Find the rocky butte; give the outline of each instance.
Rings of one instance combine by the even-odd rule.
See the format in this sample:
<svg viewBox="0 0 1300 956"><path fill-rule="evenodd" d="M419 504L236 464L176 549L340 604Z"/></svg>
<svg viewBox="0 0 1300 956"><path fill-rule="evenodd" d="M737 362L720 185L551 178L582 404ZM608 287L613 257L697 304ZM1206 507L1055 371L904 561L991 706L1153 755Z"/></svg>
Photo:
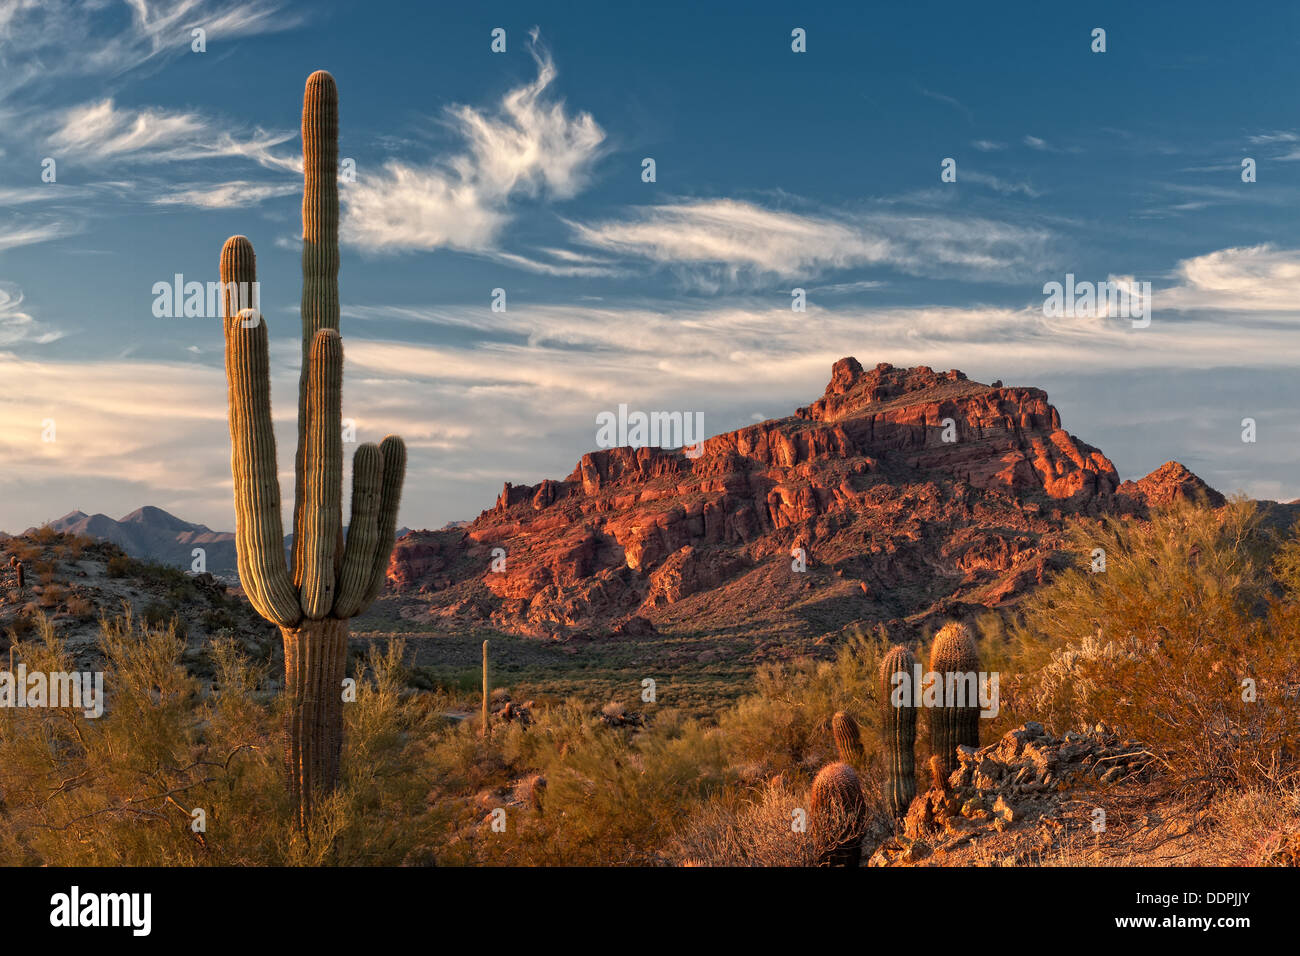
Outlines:
<svg viewBox="0 0 1300 956"><path fill-rule="evenodd" d="M821 639L849 628L915 629L937 618L962 616L1011 602L1065 560L1063 530L1071 517L1145 513L1149 506L1202 496L1217 506L1224 498L1175 461L1139 481L1122 482L1104 453L1067 433L1042 389L972 382L961 372L880 365L866 371L853 357L836 361L824 395L794 414L709 438L697 459L676 450L622 447L585 454L568 477L531 486L505 485L495 506L464 527L410 533L397 542L388 575L405 615L436 626L478 626L544 638L633 638L639 634L719 632L777 645L791 635ZM806 570L795 570L797 549L806 557Z"/></svg>

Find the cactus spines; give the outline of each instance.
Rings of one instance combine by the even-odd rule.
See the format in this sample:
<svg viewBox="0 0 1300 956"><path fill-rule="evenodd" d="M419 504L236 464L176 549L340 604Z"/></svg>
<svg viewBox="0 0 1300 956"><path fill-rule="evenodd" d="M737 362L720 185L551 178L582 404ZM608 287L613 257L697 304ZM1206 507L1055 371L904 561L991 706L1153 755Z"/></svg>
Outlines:
<svg viewBox="0 0 1300 956"><path fill-rule="evenodd" d="M881 731L885 754L885 773L884 796L889 811L895 818L904 817L916 793L915 750L917 715L917 698L920 688L915 687L915 658L911 651L902 645L895 645L882 660L880 672Z"/></svg>
<svg viewBox="0 0 1300 956"><path fill-rule="evenodd" d="M314 336L310 353L307 442L304 463L305 506L301 510L301 521L303 573L300 592L303 612L309 619L321 619L334 607L338 570L335 557L339 555L338 540L341 530L342 447L341 424L342 342L336 329L321 329Z"/></svg>
<svg viewBox="0 0 1300 956"><path fill-rule="evenodd" d="M265 321L252 322L241 319L231 292L236 283L256 282L255 257L251 243L244 236L233 236L223 246L220 261L220 276L223 288L225 350L236 518L237 560L240 579L252 605L265 618L282 627L294 626L303 615L285 563L279 487L270 404L268 337Z"/></svg>
<svg viewBox="0 0 1300 956"><path fill-rule="evenodd" d="M832 732L840 762L855 766L861 764L865 755L858 723L850 713L839 711L834 714L831 723Z"/></svg>
<svg viewBox="0 0 1300 956"><path fill-rule="evenodd" d="M294 584L301 585L305 569L305 556L300 528L304 519L305 499L307 433L309 426L310 355L317 332L323 329L339 330L339 303L337 279L339 269L337 160L338 116L338 94L334 78L327 71L316 71L309 76L305 85L301 129L303 145L304 191L302 209L303 233L302 265L303 283L300 309L302 330L302 365L300 375L298 419L298 445L295 468Z"/></svg>
<svg viewBox="0 0 1300 956"><path fill-rule="evenodd" d="M379 444L365 443L358 446L353 458L351 510L347 539L338 581L339 593L334 606L339 617L354 617L365 604L380 540L379 518L384 463Z"/></svg>
<svg viewBox="0 0 1300 956"><path fill-rule="evenodd" d="M393 544L406 460L405 444L395 436L359 447L354 457L351 522L346 542L342 532L342 456L341 409L343 346L338 330L337 159L337 92L330 74L318 71L309 78L304 99L303 366L300 381L292 569L285 561L271 408L267 324L234 296L257 277L252 243L240 235L230 238L221 251L221 271L239 574L254 609L279 626L285 649L285 686L289 701L286 725L289 788L300 828L306 828L315 798L337 784L342 740L342 681L346 670L347 620L362 611L382 589Z"/></svg>
<svg viewBox="0 0 1300 956"><path fill-rule="evenodd" d="M941 705L929 708L929 716L932 753L939 758L944 777L949 776L957 766L956 748L962 745L978 747L980 710L978 702L979 659L974 639L969 629L963 623L951 622L937 632L930 654L930 670L943 685L936 688Z"/></svg>
<svg viewBox="0 0 1300 956"><path fill-rule="evenodd" d="M394 434L385 437L379 446L383 463L380 506L378 519L379 539L370 581L364 604L370 604L382 589L385 582L390 557L395 543L401 492L406 468L406 448L403 440Z"/></svg>
<svg viewBox="0 0 1300 956"><path fill-rule="evenodd" d="M862 839L865 831L867 812L866 803L857 772L846 763L836 762L824 766L815 777L812 786L809 813L809 822L818 865L845 867L855 867L860 864Z"/></svg>

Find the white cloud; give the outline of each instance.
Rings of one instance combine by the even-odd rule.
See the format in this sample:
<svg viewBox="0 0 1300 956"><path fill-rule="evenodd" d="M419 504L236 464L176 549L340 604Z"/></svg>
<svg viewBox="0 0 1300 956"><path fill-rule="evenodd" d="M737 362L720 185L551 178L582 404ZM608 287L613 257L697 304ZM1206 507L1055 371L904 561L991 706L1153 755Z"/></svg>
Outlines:
<svg viewBox="0 0 1300 956"><path fill-rule="evenodd" d="M61 338L63 333L45 327L21 308L24 298L20 288L10 283L0 282L0 347L7 347L23 342L33 342L39 344L44 344Z"/></svg>
<svg viewBox="0 0 1300 956"><path fill-rule="evenodd" d="M1195 301L1157 300L1151 327L1136 330L1123 318L1046 319L1034 288L1023 307L826 307L812 294L807 313L794 316L784 296L737 296L724 304L669 300L613 305L574 302L492 313L480 307L344 306L346 385L344 414L357 420L361 441L400 432L413 448L403 523L434 527L489 506L500 483L566 475L580 455L594 446L594 414L623 402L647 409L703 410L710 434L742 426L757 407L782 415L820 395L833 360L853 354L868 367L878 362L962 369L975 378L1048 386L1057 378L1104 373L1140 383L1154 369L1279 368L1300 364L1300 336L1264 308L1284 304L1294 316L1300 299L1287 294L1300 253L1259 247L1214 253L1182 264L1180 284L1162 294L1202 297ZM0 516L25 527L36 499L54 515L75 507L125 511L148 501L218 528L231 529L224 376L219 363L109 360L30 362L0 352L0 456L10 464L0 479ZM286 335L273 347L272 366L282 488L291 486L297 341ZM434 328L398 342L366 338L367 320L423 322ZM1071 431L1097 441L1077 408L1061 410ZM55 417L59 439L53 447L39 444L40 421ZM1251 292L1253 282L1278 286L1269 296ZM1173 439L1160 453L1175 457L1184 446ZM1143 410L1141 421L1152 421L1166 405ZM1178 304L1206 309L1174 314ZM79 498L94 487L94 501ZM19 300L7 312L23 313Z"/></svg>
<svg viewBox="0 0 1300 956"><path fill-rule="evenodd" d="M546 94L558 74L548 53L537 45L534 34L533 56L538 68L537 80L508 92L494 111L486 112L465 105L447 110L448 121L465 141L465 151L440 164L416 166L396 160L386 163L381 173L361 178L341 195L347 211L340 230L343 240L370 250L393 251L447 247L473 251L492 251L504 226L511 220L510 201L520 196L565 199L574 196L585 183L606 136L589 112L569 115L562 101L551 101Z"/></svg>
<svg viewBox="0 0 1300 956"><path fill-rule="evenodd" d="M300 192L302 187L297 184L274 185L270 184L260 184L244 180L206 186L194 185L176 189L153 200L156 205L187 205L202 208L219 208L248 207L269 199Z"/></svg>
<svg viewBox="0 0 1300 956"><path fill-rule="evenodd" d="M959 182L971 182L985 186L1003 195L1022 194L1030 198L1037 198L1043 194L1027 182L1015 182L1004 180L994 175L971 169L966 167L961 169L958 178Z"/></svg>
<svg viewBox="0 0 1300 956"><path fill-rule="evenodd" d="M1269 145L1279 143L1290 143L1300 141L1300 135L1292 131L1275 131L1268 133L1256 134L1248 137L1248 141L1254 145Z"/></svg>
<svg viewBox="0 0 1300 956"><path fill-rule="evenodd" d="M204 27L210 44L289 29L301 22L301 16L284 12L284 3L273 0L96 0L5 0L0 9L0 103L22 90L71 78L114 76L191 53L191 28Z"/></svg>
<svg viewBox="0 0 1300 956"><path fill-rule="evenodd" d="M684 273L694 285L717 287L771 277L791 280L814 277L826 271L867 266L888 266L911 274L1006 278L1042 262L1050 235L1042 229L1015 226L976 217L958 218L928 212L913 215L876 213L837 217L772 210L741 200L716 199L678 202L637 208L629 218L587 224L570 223L577 242L611 253L647 260L655 264L687 267Z"/></svg>
<svg viewBox="0 0 1300 956"><path fill-rule="evenodd" d="M107 161L154 162L187 161L226 157L244 157L271 167L292 168L292 161L274 157L269 150L293 138L292 132L267 133L259 129L240 137L218 127L217 122L194 112L179 112L153 108L118 107L111 97L70 107L58 113L53 128L46 136L47 144L80 164L89 165Z"/></svg>
<svg viewBox="0 0 1300 956"><path fill-rule="evenodd" d="M54 219L28 219L0 223L0 251L7 249L55 240L77 233L80 229L77 225L66 221Z"/></svg>
<svg viewBox="0 0 1300 956"><path fill-rule="evenodd" d="M1176 270L1178 285L1155 292L1155 309L1184 311L1201 310L1262 311L1289 313L1300 311L1300 249L1278 249L1269 244L1227 248L1181 261Z"/></svg>

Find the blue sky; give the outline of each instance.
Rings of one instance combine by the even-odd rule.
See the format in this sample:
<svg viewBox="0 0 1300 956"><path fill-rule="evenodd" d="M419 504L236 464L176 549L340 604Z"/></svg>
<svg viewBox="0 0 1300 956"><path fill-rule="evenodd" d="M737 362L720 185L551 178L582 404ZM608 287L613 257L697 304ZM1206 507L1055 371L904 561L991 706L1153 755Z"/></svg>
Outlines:
<svg viewBox="0 0 1300 956"><path fill-rule="evenodd" d="M303 81L314 68L330 69L341 88L341 156L356 161L356 182L341 186L345 409L363 441L400 431L412 449L402 522L432 528L490 507L502 483L564 476L595 443L595 415L619 407L702 412L709 435L789 412L819 396L835 358L964 369L972 378L1046 388L1069 431L1104 450L1128 478L1176 457L1222 490L1288 500L1300 496L1295 470L1300 254L1300 140L1294 6L1190 3L1043 5L910 4L858 11L814 4L659 4L630 12L610 4L299 4L266 0L0 0L0 518L0 528L19 529L76 508L119 516L147 502L224 530L233 527L219 321L153 316L153 284L173 278L213 281L221 242L238 232L253 239L272 340L281 471L291 465L300 283L300 115ZM1042 286L1065 277L1152 283L1152 324L1139 330L1121 316L1045 318ZM791 312L792 288L807 289L808 311ZM941 160L956 159L957 182L940 182ZM1257 420L1257 442L1240 441L1244 417ZM1106 29L1106 53L1091 52L1093 27ZM490 311L492 289L506 289L507 311ZM506 29L506 53L490 51L494 27ZM793 28L806 30L807 53L791 51ZM657 182L641 181L643 158L655 158ZM206 30L206 52L191 51L193 27ZM55 159L56 183L41 181L43 159ZM1241 181L1245 157L1256 161L1257 182ZM56 441L42 441L44 420L55 420Z"/></svg>

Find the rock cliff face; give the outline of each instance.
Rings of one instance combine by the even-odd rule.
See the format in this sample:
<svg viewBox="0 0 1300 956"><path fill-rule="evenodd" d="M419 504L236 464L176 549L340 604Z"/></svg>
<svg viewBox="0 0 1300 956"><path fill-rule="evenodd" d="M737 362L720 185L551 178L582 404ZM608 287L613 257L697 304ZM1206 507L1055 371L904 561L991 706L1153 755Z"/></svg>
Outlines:
<svg viewBox="0 0 1300 956"><path fill-rule="evenodd" d="M1061 561L1061 533L1070 516L1144 512L1148 506L1204 494L1217 504L1223 498L1174 461L1138 482L1121 482L1112 463L1099 451L1062 430L1058 413L1041 389L975 383L960 372L878 365L868 372L852 357L836 362L823 397L792 415L708 438L698 458L670 449L624 447L585 454L567 478L524 487L506 484L494 508L463 528L411 533L397 542L389 578L398 594L418 599L418 614L538 636L633 635L651 630L744 629L749 632L824 634L852 625L914 623L1009 602Z"/></svg>

